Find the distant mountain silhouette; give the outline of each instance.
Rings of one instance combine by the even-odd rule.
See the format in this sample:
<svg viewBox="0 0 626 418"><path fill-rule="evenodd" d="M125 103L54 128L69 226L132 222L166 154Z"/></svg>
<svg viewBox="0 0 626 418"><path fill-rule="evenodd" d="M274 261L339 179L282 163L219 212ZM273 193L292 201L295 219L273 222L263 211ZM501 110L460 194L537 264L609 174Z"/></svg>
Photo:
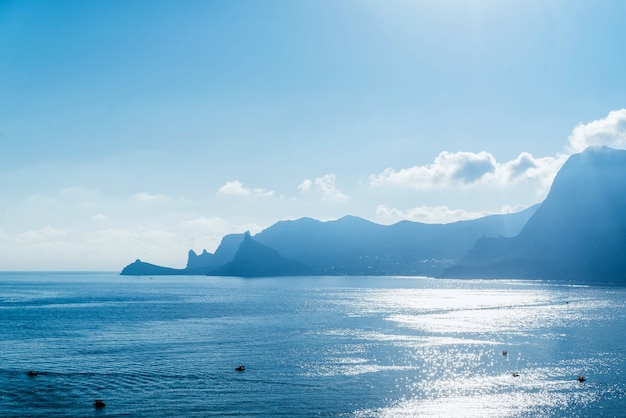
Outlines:
<svg viewBox="0 0 626 418"><path fill-rule="evenodd" d="M223 237L219 246L214 254L209 253L205 250L203 250L202 254L198 255L192 250L189 251L188 256L187 266L185 270L202 271L204 275L213 270L217 267L221 266L233 260L240 246L244 239L244 234L230 234Z"/></svg>
<svg viewBox="0 0 626 418"><path fill-rule="evenodd" d="M186 268L182 269L177 269L160 266L144 262L138 259L124 268L120 275L133 275L137 276L146 275L207 275L221 266L233 260L240 246L244 239L244 234L231 234L223 237L221 242L214 254L210 253L205 250L198 256L192 249L188 253L188 259Z"/></svg>
<svg viewBox="0 0 626 418"><path fill-rule="evenodd" d="M210 275L223 276L258 277L271 276L305 275L311 273L311 268L305 265L282 256L276 251L262 244L251 238L249 233L245 233L244 238L234 256L233 260L216 269L209 272Z"/></svg>
<svg viewBox="0 0 626 418"><path fill-rule="evenodd" d="M478 241L468 254L455 266L444 272L444 277L489 277L531 279L555 279L591 282L626 282L626 151L602 147L591 147L580 154L572 155L558 173L546 199L517 236L510 238L484 238Z"/></svg>
<svg viewBox="0 0 626 418"><path fill-rule="evenodd" d="M170 269L138 261L128 266L121 273L125 275L189 274L200 275L276 276L291 275L421 275L436 276L467 253L477 240L485 236L512 236L518 233L537 208L533 207L519 213L489 216L479 219L448 224L426 224L404 221L388 226L376 224L354 216L347 216L335 221L323 222L309 218L304 218L293 221L280 221L253 237L248 234L234 234L225 236L214 254L204 251L199 255L190 250L186 269Z"/></svg>
<svg viewBox="0 0 626 418"><path fill-rule="evenodd" d="M133 263L132 263L127 266L122 270L121 275L174 275L185 274L186 270L169 268L147 263L138 259Z"/></svg>
<svg viewBox="0 0 626 418"><path fill-rule="evenodd" d="M533 207L519 213L504 215L494 215L471 221L464 221L447 224L427 224L405 221L388 226L376 224L354 216L347 216L335 221L323 222L308 218L291 221L281 221L256 235L254 239L276 250L282 255L312 267L316 274L385 275L421 275L436 276L467 253L477 240L484 236L513 236L519 232L537 207Z"/></svg>
<svg viewBox="0 0 626 418"><path fill-rule="evenodd" d="M196 254L193 250L189 250L188 255L188 259L186 269L195 269L200 268L209 267L213 265L213 260L214 254L208 253L205 248L200 255Z"/></svg>

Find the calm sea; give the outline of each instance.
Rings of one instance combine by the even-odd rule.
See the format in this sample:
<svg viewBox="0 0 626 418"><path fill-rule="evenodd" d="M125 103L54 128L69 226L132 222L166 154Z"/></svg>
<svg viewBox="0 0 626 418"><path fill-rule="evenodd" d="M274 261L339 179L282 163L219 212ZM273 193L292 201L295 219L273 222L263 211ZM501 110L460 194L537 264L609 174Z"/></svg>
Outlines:
<svg viewBox="0 0 626 418"><path fill-rule="evenodd" d="M508 281L465 281L380 277L325 277L252 279L197 277L126 277L105 273L0 273L0 416L117 416L394 417L527 417L626 416L626 289L617 287L586 287L544 282ZM94 399L103 399L107 407L95 410ZM246 366L242 373L234 370L240 363ZM586 376L586 382L577 382L579 374Z"/></svg>

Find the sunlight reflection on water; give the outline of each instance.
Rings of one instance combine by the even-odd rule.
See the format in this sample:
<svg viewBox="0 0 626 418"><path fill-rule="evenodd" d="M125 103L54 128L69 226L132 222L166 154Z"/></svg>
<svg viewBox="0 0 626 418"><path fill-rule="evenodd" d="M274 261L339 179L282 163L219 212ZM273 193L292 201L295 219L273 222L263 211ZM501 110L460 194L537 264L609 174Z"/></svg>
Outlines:
<svg viewBox="0 0 626 418"><path fill-rule="evenodd" d="M355 417L457 417L503 417L570 416L570 407L582 408L602 396L609 398L619 396L605 388L601 395L597 389L576 380L581 371L600 374L611 369L611 358L577 358L580 354L565 344L578 327L586 328L591 322L607 320L602 311L615 303L604 300L575 297L567 291L559 292L530 289L522 291L491 289L401 289L372 294L366 292L353 300L353 315L380 314L406 331L403 335L367 333L361 337L371 341L391 341L406 348L407 367L417 372L405 379L406 388L404 397L387 408L356 411ZM561 360L551 357L558 349L565 358ZM502 354L502 348L506 348L506 355ZM548 366L541 365L557 362Z"/></svg>

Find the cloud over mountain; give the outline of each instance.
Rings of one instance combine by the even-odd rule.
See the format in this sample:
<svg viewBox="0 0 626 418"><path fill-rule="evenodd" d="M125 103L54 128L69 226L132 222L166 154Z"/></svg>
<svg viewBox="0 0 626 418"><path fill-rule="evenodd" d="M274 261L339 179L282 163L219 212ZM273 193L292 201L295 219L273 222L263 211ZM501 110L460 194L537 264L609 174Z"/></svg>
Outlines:
<svg viewBox="0 0 626 418"><path fill-rule="evenodd" d="M505 185L528 180L538 181L542 184L549 184L558 170L565 160L565 156L537 158L526 152L520 154L516 159L502 163L498 163L492 154L484 151L478 153L466 152L452 153L445 150L437 156L432 164L418 166L397 170L390 168L385 169L382 173L369 175L370 185L377 187L388 186L411 188L417 190L427 190L484 184Z"/></svg>
<svg viewBox="0 0 626 418"><path fill-rule="evenodd" d="M583 124L578 124L572 131L568 138L567 153L544 157L536 157L528 152L521 152L514 160L499 162L490 152L482 151L477 153L464 151L458 152L443 151L429 164L400 169L387 168L380 173L368 176L370 185L376 187L388 186L418 190L440 190L461 187L484 185L509 186L523 182L536 182L540 190L547 190L557 172L570 154L580 152L590 146L606 145L615 148L626 148L626 108L609 112L606 117Z"/></svg>
<svg viewBox="0 0 626 418"><path fill-rule="evenodd" d="M261 188L249 188L244 186L240 181L236 180L232 181L228 181L222 186L218 190L218 194L245 197L272 197L275 193L272 191L267 191Z"/></svg>
<svg viewBox="0 0 626 418"><path fill-rule="evenodd" d="M306 193L313 192L318 194L327 199L332 199L343 200L348 198L336 185L336 180L337 178L335 174L327 174L314 180L306 179L298 185L298 189L302 192Z"/></svg>
<svg viewBox="0 0 626 418"><path fill-rule="evenodd" d="M479 153L465 152L452 153L444 150L437 156L432 164L397 170L388 168L379 174L370 175L370 185L379 186L389 185L412 188L417 190L444 187L454 184L470 184L478 181L486 175L495 171L496 167L495 157L484 151Z"/></svg>
<svg viewBox="0 0 626 418"><path fill-rule="evenodd" d="M571 152L581 152L589 146L598 145L606 145L613 148L623 149L626 148L626 109L611 111L605 118L599 119L585 124L580 123L573 129L572 133L569 137L569 147Z"/></svg>
<svg viewBox="0 0 626 418"><path fill-rule="evenodd" d="M501 164L497 164L497 168L492 180L505 186L526 181L535 181L540 189L548 189L556 174L566 160L568 156L564 154L560 154L554 157L542 157L538 158L527 152L523 152L515 159Z"/></svg>

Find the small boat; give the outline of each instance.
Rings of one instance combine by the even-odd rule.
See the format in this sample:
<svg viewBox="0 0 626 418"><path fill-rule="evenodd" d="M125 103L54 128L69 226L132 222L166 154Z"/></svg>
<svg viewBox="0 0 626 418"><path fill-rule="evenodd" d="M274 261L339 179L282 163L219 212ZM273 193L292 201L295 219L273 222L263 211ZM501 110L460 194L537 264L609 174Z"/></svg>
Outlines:
<svg viewBox="0 0 626 418"><path fill-rule="evenodd" d="M580 383L586 382L586 377L581 375L577 377L577 381Z"/></svg>
<svg viewBox="0 0 626 418"><path fill-rule="evenodd" d="M38 373L32 370L31 370L26 373L29 377L34 377L38 375Z"/></svg>
<svg viewBox="0 0 626 418"><path fill-rule="evenodd" d="M241 372L245 371L245 366L243 365L239 365L239 366L235 368L235 370Z"/></svg>
<svg viewBox="0 0 626 418"><path fill-rule="evenodd" d="M105 407L106 405L104 401L100 399L96 399L93 404L96 409L100 409Z"/></svg>
<svg viewBox="0 0 626 418"><path fill-rule="evenodd" d="M511 375L514 377L520 377L520 374L517 372L515 372Z"/></svg>
<svg viewBox="0 0 626 418"><path fill-rule="evenodd" d="M508 355L508 351L507 350L503 350L502 353L503 356L507 356Z"/></svg>

